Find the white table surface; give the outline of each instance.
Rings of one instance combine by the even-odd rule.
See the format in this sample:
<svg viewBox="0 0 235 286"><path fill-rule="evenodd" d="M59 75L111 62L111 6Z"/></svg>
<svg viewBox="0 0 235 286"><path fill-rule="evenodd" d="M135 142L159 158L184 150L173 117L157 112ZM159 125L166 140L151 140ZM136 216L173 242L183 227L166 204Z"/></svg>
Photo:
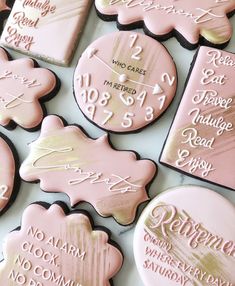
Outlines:
<svg viewBox="0 0 235 286"><path fill-rule="evenodd" d="M131 149L137 151L143 158L150 158L157 162L165 139L182 94L183 88L187 73L195 51L189 51L181 47L179 43L174 39L170 39L164 43L173 57L177 66L178 70L179 81L177 94L174 101L162 117L151 126L146 128L137 134L123 135L117 135L111 134L110 138L115 148L127 150ZM47 67L56 72L61 81L61 88L59 94L50 101L46 103L48 114L58 114L64 117L69 124L76 123L84 127L88 134L94 138L98 137L104 133L85 119L75 102L72 89L72 79L74 70L78 59L83 51L89 44L100 36L117 30L115 22L104 22L97 17L94 6L91 11L83 34L71 65L69 68L58 67L41 61L38 61L42 67ZM132 247L133 235L135 224L125 227L119 225L111 218L101 218L90 205L85 202L77 206L77 209L85 209L89 211L96 225L108 227L112 232L112 238L120 245L124 255L124 263L121 271L113 278L114 286L141 286L143 285L136 269L133 254ZM59 200L66 202L69 206L69 201L67 196L63 194L59 194L45 193L41 191L38 184L31 184L22 182L19 193L15 202L7 212L0 217L0 246L1 250L5 235L10 231L20 225L21 217L24 210L30 203L37 201L44 201L50 203ZM152 198L161 192L171 187L183 184L195 184L205 186L214 190L226 197L235 204L235 192L185 176L159 164L158 174L149 191L149 196ZM27 155L29 150L27 144L35 139L39 136L39 132L29 133L18 127L13 131L8 131L0 126L0 132L4 133L11 139L18 151L21 162ZM235 52L235 31L233 39L225 50ZM11 55L15 58L24 57L18 53L9 50ZM231 21L235 30L235 16L229 21ZM145 204L139 208L138 216L140 214ZM0 250L0 259L2 255Z"/></svg>

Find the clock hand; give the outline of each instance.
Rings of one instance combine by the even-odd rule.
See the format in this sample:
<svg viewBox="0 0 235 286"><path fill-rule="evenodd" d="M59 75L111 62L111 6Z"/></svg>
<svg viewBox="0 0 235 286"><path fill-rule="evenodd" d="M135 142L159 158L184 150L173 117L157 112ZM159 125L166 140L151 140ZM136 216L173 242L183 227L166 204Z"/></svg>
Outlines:
<svg viewBox="0 0 235 286"><path fill-rule="evenodd" d="M98 50L94 49L90 48L92 49L89 49L87 53L88 53L88 57L89 59L93 57L94 57L103 64L110 70L116 74L120 76L121 74L117 72L113 69L104 61L98 56L96 54Z"/></svg>
<svg viewBox="0 0 235 286"><path fill-rule="evenodd" d="M163 92L163 91L159 84L155 84L155 86L150 85L140 82L133 80L129 78L128 78L126 74L121 74L116 71L111 67L97 55L98 50L93 48L92 48L88 50L87 54L89 59L93 57L95 58L108 68L110 70L114 73L118 75L119 77L119 81L123 83L127 82L125 81L130 81L130 82L138 84L144 86L149 87L153 89L153 95L158 94L164 93Z"/></svg>

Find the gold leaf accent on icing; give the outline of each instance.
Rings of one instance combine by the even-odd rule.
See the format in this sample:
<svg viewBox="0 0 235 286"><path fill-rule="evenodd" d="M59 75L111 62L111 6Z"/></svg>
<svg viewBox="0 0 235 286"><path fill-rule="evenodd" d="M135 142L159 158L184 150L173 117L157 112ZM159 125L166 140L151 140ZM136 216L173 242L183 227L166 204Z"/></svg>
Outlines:
<svg viewBox="0 0 235 286"><path fill-rule="evenodd" d="M70 197L70 201L72 206L81 201L88 201L95 207L98 213L105 217L112 215L119 221L119 216L122 224L127 224L133 222L135 215L137 206L148 199L145 188L151 179L155 170L154 163L142 159L138 165L136 156L132 152L126 151L120 152L111 148L106 135L95 140L86 136L79 127L71 126L64 127L63 123L55 116L50 116L43 120L41 137L37 140L33 142L30 147L31 151L28 157L22 165L20 171L22 178L28 181L39 179L43 190L51 192L65 192ZM127 164L130 164L130 168L122 167ZM109 160L112 158L113 163ZM57 181L59 177L61 181Z"/></svg>
<svg viewBox="0 0 235 286"><path fill-rule="evenodd" d="M82 16L82 14L87 13L87 6L90 1L88 0L79 0L81 1L75 0L66 0L66 6L64 5L64 1L60 4L56 3L57 5L56 4L57 7L54 14L49 14L45 17L40 18L40 23L39 21L40 26L41 26L53 23L53 22L57 22L62 20L67 19L74 17Z"/></svg>
<svg viewBox="0 0 235 286"><path fill-rule="evenodd" d="M220 276L226 282L232 274L227 272L226 264L227 262L234 263L234 258L230 256L226 256L220 251L216 251L208 248L208 247L201 244L195 249L191 248L188 244L188 239L180 235L174 233L170 231L169 226L165 226L168 236L164 236L162 231L160 227L154 229L150 227L153 225L153 219L150 215L145 219L145 224L148 229L149 233L154 235L158 239L164 241L172 245L172 247L168 253L166 250L155 247L165 254L171 256L174 260L183 262L189 265L193 266L193 268L199 268L200 270L216 277ZM201 281L200 281L188 273L184 273L181 269L175 268L184 275L185 275L189 278L192 285L207 285ZM174 220L178 220L187 213L177 210ZM200 230L208 231L204 225L200 225ZM167 205L163 202L159 202L156 206L162 205L165 206ZM191 217L187 214L187 216L191 221L195 221ZM167 220L168 216L163 219ZM215 235L217 233L212 233Z"/></svg>
<svg viewBox="0 0 235 286"><path fill-rule="evenodd" d="M110 0L100 0L99 3L99 5L103 8L109 6Z"/></svg>
<svg viewBox="0 0 235 286"><path fill-rule="evenodd" d="M111 197L104 197L102 198L96 203L97 209L102 209L103 214L107 216L113 215L114 218L120 223L124 225L124 224L128 224L132 222L133 220L133 215L135 214L137 207L140 203L148 200L148 198L146 194L145 197L139 196L139 198L136 194L132 193L126 193L128 194L118 195L114 195ZM112 209L112 213L111 214L110 209ZM102 216L102 213L99 214ZM135 205L134 209L133 205Z"/></svg>
<svg viewBox="0 0 235 286"><path fill-rule="evenodd" d="M229 40L228 35L225 36L221 33L216 32L218 31L211 30L204 28L202 30L201 28L201 33L202 37L203 37L208 41L218 45L221 44L225 43Z"/></svg>
<svg viewBox="0 0 235 286"><path fill-rule="evenodd" d="M233 149L235 149L234 143L235 137L235 132L225 132L219 136L216 135L216 129L214 128L199 124L197 126L193 125L190 121L191 117L188 115L188 124L180 127L176 130L172 129L171 131L164 149L163 156L164 160L173 165L178 158L177 150L181 148L189 148L193 157L199 155L204 157L202 158L214 158L220 154ZM185 140L182 135L182 131L188 128L194 128L198 131L198 135L205 138L210 138L215 137L215 141L213 145L214 149L213 150L209 150L203 147L199 146L197 148L193 148L186 144L181 142ZM218 118L222 116L226 122L231 122L235 126L235 95L230 96L226 96L225 98L232 98L233 103L230 109L226 110L213 106L207 106L205 110L200 113L205 116L212 114L213 117ZM176 120L180 120L180 116L176 116ZM222 135L222 140L220 139Z"/></svg>

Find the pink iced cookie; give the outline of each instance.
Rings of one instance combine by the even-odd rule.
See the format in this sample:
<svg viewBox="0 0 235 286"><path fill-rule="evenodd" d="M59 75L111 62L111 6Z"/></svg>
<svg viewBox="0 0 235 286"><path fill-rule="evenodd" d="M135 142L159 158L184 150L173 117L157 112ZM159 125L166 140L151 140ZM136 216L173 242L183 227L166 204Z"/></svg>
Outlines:
<svg viewBox="0 0 235 286"><path fill-rule="evenodd" d="M5 127L9 128L13 128L17 125L21 126L22 128L30 130L35 129L39 126L44 116L45 110L41 103L51 98L56 92L58 88L57 79L54 73L47 69L35 67L36 62L31 59L25 58L9 61L8 56L4 49L0 49L0 124Z"/></svg>
<svg viewBox="0 0 235 286"><path fill-rule="evenodd" d="M198 178L235 190L235 166L234 162L235 154L235 96L235 89L234 85L235 73L235 54L206 47L201 47L194 61L192 71L187 83L182 99L167 139L160 159L161 163Z"/></svg>
<svg viewBox="0 0 235 286"><path fill-rule="evenodd" d="M0 34L2 31L4 22L9 15L11 8L10 8L12 5L14 0L0 0Z"/></svg>
<svg viewBox="0 0 235 286"><path fill-rule="evenodd" d="M80 286L110 286L109 280L118 272L121 267L123 259L121 252L109 242L109 237L106 232L99 230L93 230L89 219L86 215L77 212L73 212L66 215L64 211L64 205L54 204L50 207L37 204L32 204L24 210L21 228L10 233L7 237L4 246L4 256L5 260L0 264L0 285L9 286L16 285L39 286L53 286L57 285Z"/></svg>
<svg viewBox="0 0 235 286"><path fill-rule="evenodd" d="M70 198L72 207L81 201L86 201L92 204L98 213L105 217L112 215L120 224L130 224L134 219L136 214L136 210L139 204L147 200L146 187L152 180L156 172L156 166L151 160L138 160L135 153L128 151L116 151L110 145L107 134L95 140L90 138L77 126L69 126L65 127L61 119L56 116L47 116L42 123L41 136L30 145L30 154L23 163L20 169L20 174L23 180L31 182L40 180L40 187L47 192L65 192Z"/></svg>
<svg viewBox="0 0 235 286"><path fill-rule="evenodd" d="M235 286L235 274L234 270L235 260L235 229L234 225L235 217L235 209L234 205L220 195L208 189L196 186L181 186L169 190L161 194L152 201L144 210L137 224L134 235L134 251L135 261L140 275L145 286L175 286L179 285L186 286L200 285L207 286Z"/></svg>
<svg viewBox="0 0 235 286"><path fill-rule="evenodd" d="M18 160L17 156L16 151L10 140L0 133L0 189L0 214L1 214L6 211L8 207L12 204L14 200L19 187L19 180L20 180L16 174L16 164Z"/></svg>
<svg viewBox="0 0 235 286"><path fill-rule="evenodd" d="M199 0L195 1L183 0L127 0L95 0L95 4L97 9L98 15L105 20L117 20L118 28L123 29L132 29L138 27L143 27L146 33L156 38L164 40L175 35L183 46L190 49L195 48L199 42L211 45L218 45L222 47L228 43L232 36L232 28L227 16L231 16L235 10L235 0Z"/></svg>
<svg viewBox="0 0 235 286"><path fill-rule="evenodd" d="M136 131L155 121L167 108L173 99L176 91L177 79L176 68L172 59L167 50L160 44L151 38L139 33L131 32L116 32L102 37L91 44L85 51L79 61L74 76L74 90L76 99L80 108L85 115L90 120L103 129L115 132L131 132Z"/></svg>
<svg viewBox="0 0 235 286"><path fill-rule="evenodd" d="M92 2L91 0L15 0L11 13L5 26L1 38L1 42L3 45L18 51L56 64L65 66L69 64L77 45L78 38L80 37L86 21L88 17L88 13Z"/></svg>
<svg viewBox="0 0 235 286"><path fill-rule="evenodd" d="M10 10L10 7L7 5L6 0L0 0L0 12L8 10Z"/></svg>

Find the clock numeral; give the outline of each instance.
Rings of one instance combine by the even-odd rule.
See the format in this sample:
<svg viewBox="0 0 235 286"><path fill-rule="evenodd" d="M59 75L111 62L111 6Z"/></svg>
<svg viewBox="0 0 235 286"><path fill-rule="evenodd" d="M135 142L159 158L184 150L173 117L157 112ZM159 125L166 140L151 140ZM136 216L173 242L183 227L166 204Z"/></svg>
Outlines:
<svg viewBox="0 0 235 286"><path fill-rule="evenodd" d="M137 46L135 47L136 51L132 54L131 58L137 60L141 60L141 57L139 55L142 53L143 49L141 46Z"/></svg>
<svg viewBox="0 0 235 286"><path fill-rule="evenodd" d="M132 113L130 112L129 112L125 113L125 114L123 118L124 121L121 123L122 127L127 128L131 127L133 125L133 121L132 117L136 116Z"/></svg>
<svg viewBox="0 0 235 286"><path fill-rule="evenodd" d="M99 104L102 106L107 106L109 102L109 101L112 97L110 93L106 92L105 92L101 94L103 95L102 96L100 100L99 99Z"/></svg>
<svg viewBox="0 0 235 286"><path fill-rule="evenodd" d="M107 116L101 124L104 125L113 117L114 113L113 112L108 110L104 110L104 113L108 115Z"/></svg>
<svg viewBox="0 0 235 286"><path fill-rule="evenodd" d="M146 108L146 113L145 120L148 121L152 121L154 118L154 108L153 108L149 106L149 107Z"/></svg>
<svg viewBox="0 0 235 286"><path fill-rule="evenodd" d="M140 102L140 107L142 107L144 105L147 94L147 93L145 90L143 91L138 95L137 100L141 101Z"/></svg>
<svg viewBox="0 0 235 286"><path fill-rule="evenodd" d="M138 35L137 34L134 34L130 35L130 38L132 38L130 45L130 48L134 48L135 50L132 55L131 58L137 60L141 60L141 58L140 54L142 53L143 49L141 46L135 46L136 42L138 38Z"/></svg>
<svg viewBox="0 0 235 286"><path fill-rule="evenodd" d="M133 105L135 101L133 97L129 96L125 97L127 98L124 97L125 93L120 93L119 96L121 100L126 106L129 106Z"/></svg>
<svg viewBox="0 0 235 286"><path fill-rule="evenodd" d="M98 90L93 88L94 89L90 89L88 92L88 102L93 103L94 103L98 100L99 94Z"/></svg>
<svg viewBox="0 0 235 286"><path fill-rule="evenodd" d="M159 110L160 109L161 111L164 106L166 98L166 95L164 95L158 98L158 99L160 102Z"/></svg>
<svg viewBox="0 0 235 286"><path fill-rule="evenodd" d="M87 92L87 90L83 90L81 93L82 99L83 97L83 102L85 103L89 102L90 103L94 103L98 100L99 94L98 90L93 88L91 90L90 88Z"/></svg>
<svg viewBox="0 0 235 286"><path fill-rule="evenodd" d="M93 120L95 115L96 110L96 106L93 104L89 104L88 106L87 104L86 111L89 116L91 120Z"/></svg>
<svg viewBox="0 0 235 286"><path fill-rule="evenodd" d="M173 76L171 77L168 73L164 73L162 76L161 80L163 81L161 82L166 82L167 81L170 86L174 86L173 85L175 81L175 77Z"/></svg>
<svg viewBox="0 0 235 286"><path fill-rule="evenodd" d="M81 94L80 94L84 103L88 102L87 101L87 90L82 90Z"/></svg>
<svg viewBox="0 0 235 286"><path fill-rule="evenodd" d="M6 196L8 189L9 188L5 185L1 185L0 188L0 200L5 200L6 201L10 199Z"/></svg>
<svg viewBox="0 0 235 286"><path fill-rule="evenodd" d="M129 36L131 37L129 38L132 38L132 40L130 44L130 48L133 48L137 40L138 36L137 34L133 34Z"/></svg>
<svg viewBox="0 0 235 286"><path fill-rule="evenodd" d="M76 80L78 81L78 83L79 87L83 87L85 84L85 87L89 87L90 85L91 75L87 73L86 74L80 75L79 74Z"/></svg>

